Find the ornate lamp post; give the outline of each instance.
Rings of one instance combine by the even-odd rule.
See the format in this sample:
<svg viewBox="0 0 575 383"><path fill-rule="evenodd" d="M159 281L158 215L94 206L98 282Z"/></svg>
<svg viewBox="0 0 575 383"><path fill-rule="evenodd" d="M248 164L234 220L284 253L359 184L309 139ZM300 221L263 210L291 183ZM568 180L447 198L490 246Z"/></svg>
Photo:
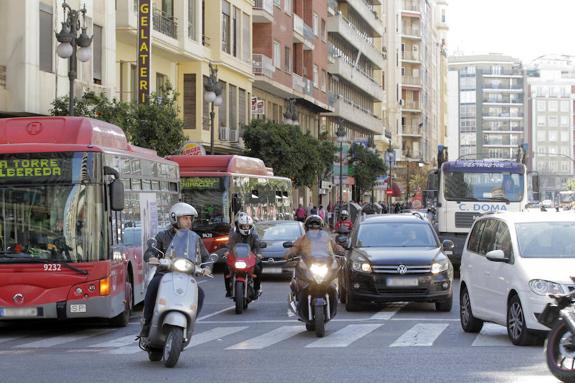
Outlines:
<svg viewBox="0 0 575 383"><path fill-rule="evenodd" d="M77 76L77 59L83 62L85 62L91 59L92 53L90 47L93 36L88 36L86 24L86 10L85 6L79 11L72 9L65 1L61 4L64 10L64 18L66 21L62 22L62 27L60 32L56 33L56 39L60 43L56 50L58 56L65 59L69 58L69 69L68 73L69 83L69 115L74 116L74 81ZM80 13L82 18L82 24L80 24ZM81 28L81 34L77 34Z"/></svg>
<svg viewBox="0 0 575 383"><path fill-rule="evenodd" d="M297 114L295 105L296 99L292 98L291 98L287 100L287 102L286 111L283 113L284 121L287 125L295 125L297 126L299 124L298 119L298 114Z"/></svg>
<svg viewBox="0 0 575 383"><path fill-rule="evenodd" d="M343 172L342 174L343 166L343 144L346 135L346 131L342 124L342 120L338 119L337 124L338 124L338 128L336 132L337 140L340 145L340 157L339 180L339 199L340 205L339 213L340 215L343 205Z"/></svg>
<svg viewBox="0 0 575 383"><path fill-rule="evenodd" d="M210 74L204 87L204 100L211 104L210 117L210 154L213 155L214 153L214 124L215 116L214 105L220 107L223 103L222 93L223 89L218 80L217 74L218 68L209 63Z"/></svg>

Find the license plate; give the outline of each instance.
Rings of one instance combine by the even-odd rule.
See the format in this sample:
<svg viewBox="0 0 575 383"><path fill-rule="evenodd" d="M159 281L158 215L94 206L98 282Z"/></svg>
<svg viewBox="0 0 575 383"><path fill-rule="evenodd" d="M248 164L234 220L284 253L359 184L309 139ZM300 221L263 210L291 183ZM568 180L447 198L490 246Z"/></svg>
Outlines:
<svg viewBox="0 0 575 383"><path fill-rule="evenodd" d="M12 318L25 317L37 317L38 315L38 309L36 308L0 308L0 317Z"/></svg>
<svg viewBox="0 0 575 383"><path fill-rule="evenodd" d="M282 268L276 267L265 267L261 270L265 274L281 274L282 272Z"/></svg>
<svg viewBox="0 0 575 383"><path fill-rule="evenodd" d="M388 278L387 281L387 286L392 287L414 287L418 286L418 279L416 278Z"/></svg>

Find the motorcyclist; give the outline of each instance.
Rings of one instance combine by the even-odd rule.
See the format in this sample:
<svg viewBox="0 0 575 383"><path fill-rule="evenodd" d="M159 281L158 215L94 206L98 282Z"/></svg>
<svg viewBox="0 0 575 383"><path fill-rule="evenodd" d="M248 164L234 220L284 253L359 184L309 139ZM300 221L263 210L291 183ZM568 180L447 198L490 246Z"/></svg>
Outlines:
<svg viewBox="0 0 575 383"><path fill-rule="evenodd" d="M170 211L169 215L171 226L165 230L158 233L155 237L157 244L157 250L149 246L144 255L144 261L148 262L157 258L163 257L172 241L178 230L191 230L194 218L198 216L196 209L187 203L180 202L173 205ZM144 302L144 321L141 332L139 336L144 338L148 335L152 318L160 282L166 271L158 270L148 285ZM209 253L199 235L192 231L191 234L196 237L197 242L199 246L202 262L209 262ZM198 286L198 306L197 315L201 310L205 294L200 286ZM207 275L211 274L211 266L208 266L203 269L203 275Z"/></svg>
<svg viewBox="0 0 575 383"><path fill-rule="evenodd" d="M352 230L353 224L351 220L350 218L349 220L349 214L347 210L342 210L339 217L339 221L336 223L335 227L335 231L337 232L340 226L343 225L347 226L350 232Z"/></svg>
<svg viewBox="0 0 575 383"><path fill-rule="evenodd" d="M259 237L254 227L253 219L246 213L238 213L238 217L235 230L230 234L227 247L231 252L236 243L248 243L253 252L257 253L260 243ZM254 271L255 276L254 281L255 299L259 298L261 287L262 263L260 258L258 257ZM232 276L226 263L224 277L226 292L226 297L232 297Z"/></svg>

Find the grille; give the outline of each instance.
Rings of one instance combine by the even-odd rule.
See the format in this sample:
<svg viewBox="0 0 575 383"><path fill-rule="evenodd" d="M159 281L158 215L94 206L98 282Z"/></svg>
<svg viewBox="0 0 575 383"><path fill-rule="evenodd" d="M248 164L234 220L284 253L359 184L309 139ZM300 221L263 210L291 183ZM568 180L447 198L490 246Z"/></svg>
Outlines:
<svg viewBox="0 0 575 383"><path fill-rule="evenodd" d="M373 271L374 273L393 274L399 274L398 267L400 265L387 265L383 266L372 266ZM431 272L431 265L413 266L407 266L406 264L407 272L404 274L425 274Z"/></svg>
<svg viewBox="0 0 575 383"><path fill-rule="evenodd" d="M478 213L462 212L456 212L455 215L455 227L458 228L470 228L473 224L476 217L480 216L480 214Z"/></svg>

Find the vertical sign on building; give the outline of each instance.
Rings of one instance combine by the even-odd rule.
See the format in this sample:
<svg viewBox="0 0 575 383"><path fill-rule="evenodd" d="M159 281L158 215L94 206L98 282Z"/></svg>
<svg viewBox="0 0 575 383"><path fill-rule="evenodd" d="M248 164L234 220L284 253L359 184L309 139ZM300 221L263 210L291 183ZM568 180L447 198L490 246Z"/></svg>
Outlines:
<svg viewBox="0 0 575 383"><path fill-rule="evenodd" d="M150 93L150 77L151 55L152 42L151 41L151 34L152 12L151 0L138 0L138 44L137 59L138 99L138 103L146 103Z"/></svg>

